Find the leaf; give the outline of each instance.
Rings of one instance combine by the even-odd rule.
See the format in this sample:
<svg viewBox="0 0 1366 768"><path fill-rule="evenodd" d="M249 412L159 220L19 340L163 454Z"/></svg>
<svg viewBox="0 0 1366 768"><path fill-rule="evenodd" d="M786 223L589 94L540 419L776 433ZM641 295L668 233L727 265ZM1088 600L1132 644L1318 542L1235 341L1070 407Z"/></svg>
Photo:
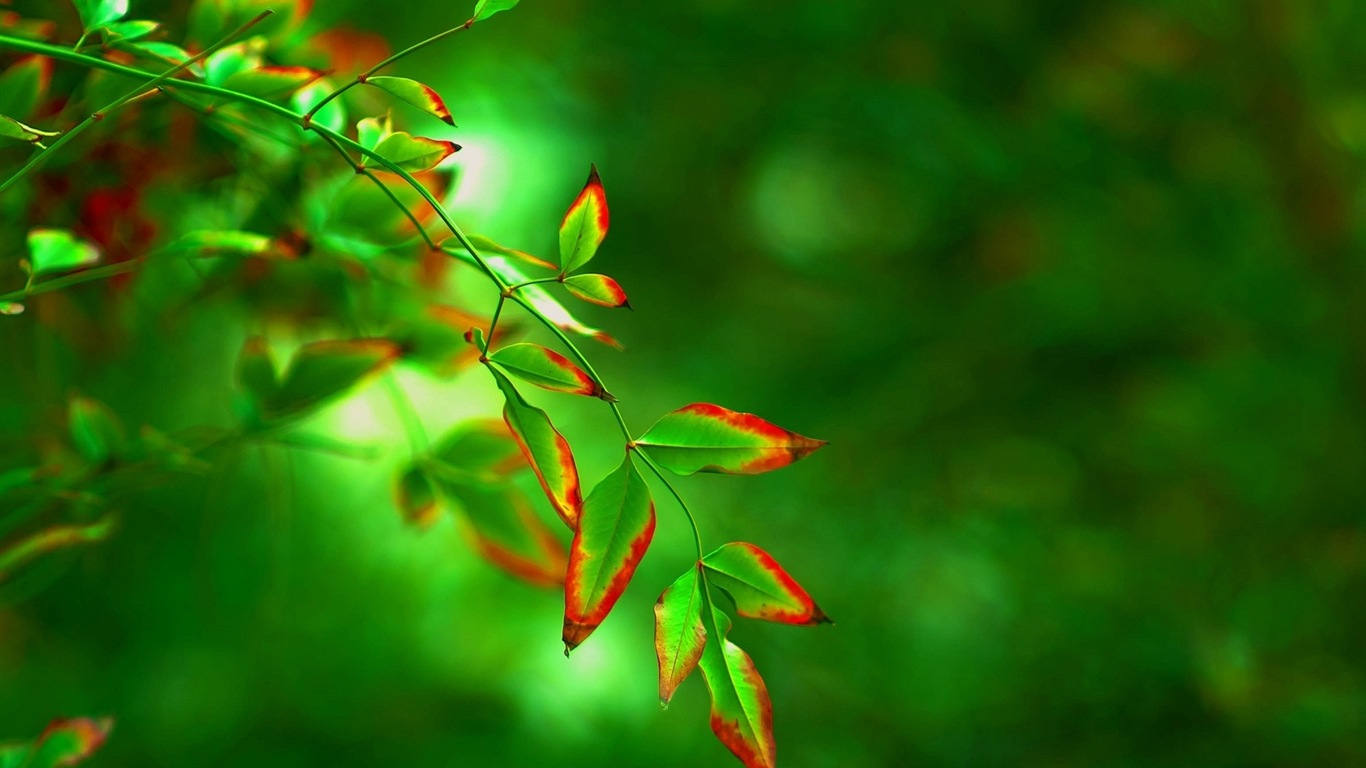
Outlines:
<svg viewBox="0 0 1366 768"><path fill-rule="evenodd" d="M739 616L795 625L814 625L831 621L806 592L769 554L753 544L734 542L723 545L701 560L707 571L707 582L725 591L735 603Z"/></svg>
<svg viewBox="0 0 1366 768"><path fill-rule="evenodd" d="M628 451L622 464L595 487L585 503L571 547L566 585L566 605L563 634L566 655L585 640L603 621L624 591L650 544L655 528L655 509L648 486L634 466L631 455Z"/></svg>
<svg viewBox="0 0 1366 768"><path fill-rule="evenodd" d="M749 656L726 638L731 621L717 609L712 614L706 628L709 637L718 640L706 643L699 665L711 695L711 726L714 733L748 768L770 768L775 764L776 748L773 734L772 707L766 686Z"/></svg>
<svg viewBox="0 0 1366 768"><path fill-rule="evenodd" d="M680 475L707 472L738 474L757 474L781 468L803 458L825 445L825 441L808 438L774 425L752 414L735 412L716 405L696 403L665 415L637 441L661 465Z"/></svg>
<svg viewBox="0 0 1366 768"><path fill-rule="evenodd" d="M384 138L393 133L391 116L387 115L382 118L369 117L361 119L357 124L357 142L368 149L374 150Z"/></svg>
<svg viewBox="0 0 1366 768"><path fill-rule="evenodd" d="M609 213L605 193L595 166L592 166L587 182L564 216L559 233L561 274L572 273L592 259L607 233L609 225Z"/></svg>
<svg viewBox="0 0 1366 768"><path fill-rule="evenodd" d="M128 12L128 0L73 0L85 30L95 30L123 18Z"/></svg>
<svg viewBox="0 0 1366 768"><path fill-rule="evenodd" d="M460 424L443 438L432 453L439 464L459 471L464 481L487 484L501 482L514 472L529 466L517 441L503 420L481 419Z"/></svg>
<svg viewBox="0 0 1366 768"><path fill-rule="evenodd" d="M113 726L113 720L109 718L78 718L57 720L50 723L38 740L27 768L55 768L59 766L74 766L83 762L102 746Z"/></svg>
<svg viewBox="0 0 1366 768"><path fill-rule="evenodd" d="M6 580L11 573L32 561L46 554L63 549L101 542L114 531L114 517L110 515L94 523L55 525L36 532L10 545L0 547L0 582Z"/></svg>
<svg viewBox="0 0 1366 768"><path fill-rule="evenodd" d="M655 644L659 673L659 694L661 706L667 706L677 688L689 676L700 660L706 640L706 631L702 622L701 613L703 603L697 563L681 576L660 595L655 607Z"/></svg>
<svg viewBox="0 0 1366 768"><path fill-rule="evenodd" d="M147 20L135 20L131 21L123 21L110 24L103 29L102 33L106 41L110 43L121 41L131 42L145 37L155 32L160 26L158 22Z"/></svg>
<svg viewBox="0 0 1366 768"><path fill-rule="evenodd" d="M335 87L328 78L321 78L295 91L291 99L291 107L300 114L308 113L315 106L334 91ZM335 132L340 132L346 127L346 114L343 99L333 99L326 104L312 117L313 121Z"/></svg>
<svg viewBox="0 0 1366 768"><path fill-rule="evenodd" d="M472 17L472 21L481 21L501 11L510 9L516 6L520 0L479 0L474 10Z"/></svg>
<svg viewBox="0 0 1366 768"><path fill-rule="evenodd" d="M15 316L23 313L25 308L23 304L12 302L0 302L0 315L7 316Z"/></svg>
<svg viewBox="0 0 1366 768"><path fill-rule="evenodd" d="M483 235L469 235L468 239L482 255L492 253L506 256L530 265L550 269L557 268L553 264L523 251L505 247Z"/></svg>
<svg viewBox="0 0 1366 768"><path fill-rule="evenodd" d="M125 435L123 427L116 415L103 403L84 396L73 396L69 404L69 426L73 444L82 457L92 464L101 464L122 452L125 446Z"/></svg>
<svg viewBox="0 0 1366 768"><path fill-rule="evenodd" d="M169 246L170 249L197 251L206 256L229 254L249 256L260 256L269 254L275 251L274 242L269 236L251 232L232 230L205 230L187 233Z"/></svg>
<svg viewBox="0 0 1366 768"><path fill-rule="evenodd" d="M468 525L468 533L477 551L488 561L512 575L537 586L557 587L564 583L567 558L564 547L551 530L533 511L529 502L520 491L508 484L488 485L441 482L442 492L456 500L455 511Z"/></svg>
<svg viewBox="0 0 1366 768"><path fill-rule="evenodd" d="M527 403L506 376L491 367L487 367L505 396L504 418L526 459L530 464L553 508L572 530L577 530L580 516L584 506L578 472L569 444L554 426L544 411Z"/></svg>
<svg viewBox="0 0 1366 768"><path fill-rule="evenodd" d="M520 343L498 349L488 358L510 373L529 383L550 390L602 398L611 401L616 400L599 385L593 378L562 355L543 346L527 343Z"/></svg>
<svg viewBox="0 0 1366 768"><path fill-rule="evenodd" d="M260 408L277 395L278 381L277 367L268 344L263 337L251 337L246 340L239 354L236 369L236 381Z"/></svg>
<svg viewBox="0 0 1366 768"><path fill-rule="evenodd" d="M410 466L397 473L395 485L395 503L404 521L420 530L430 528L437 520L440 513L436 489L426 474L420 467Z"/></svg>
<svg viewBox="0 0 1366 768"><path fill-rule="evenodd" d="M276 420L312 409L345 392L365 379L381 371L398 359L400 351L396 344L384 339L367 339L320 341L305 345L295 353L277 391L265 404L265 417Z"/></svg>
<svg viewBox="0 0 1366 768"><path fill-rule="evenodd" d="M253 38L229 45L215 51L203 60L205 81L210 85L224 87L234 75L264 66L263 56L266 45L265 39L260 37Z"/></svg>
<svg viewBox="0 0 1366 768"><path fill-rule="evenodd" d="M53 67L52 58L34 55L25 57L0 74L0 115L11 115L18 119L30 119L34 112L51 79Z"/></svg>
<svg viewBox="0 0 1366 768"><path fill-rule="evenodd" d="M183 64L194 57L182 48L173 44L155 41L147 42L138 41L127 46L132 51L157 60L179 65Z"/></svg>
<svg viewBox="0 0 1366 768"><path fill-rule="evenodd" d="M28 233L29 261L31 275L38 276L51 273L70 271L92 265L100 261L100 251L95 245L79 239L69 230L43 229L34 229Z"/></svg>
<svg viewBox="0 0 1366 768"><path fill-rule="evenodd" d="M459 150L460 146L452 142L416 137L404 132L395 132L382 139L373 151L400 168L411 173L428 170Z"/></svg>
<svg viewBox="0 0 1366 768"><path fill-rule="evenodd" d="M451 114L444 102L434 89L417 81L406 78L386 76L375 76L364 79L363 83L376 87L389 93L397 98L430 114L450 125L455 125Z"/></svg>
<svg viewBox="0 0 1366 768"><path fill-rule="evenodd" d="M236 72L229 76L222 87L262 98L275 98L291 93L323 76L322 72L307 67L297 66L263 66Z"/></svg>
<svg viewBox="0 0 1366 768"><path fill-rule="evenodd" d="M595 304L612 308L625 307L631 309L626 293L615 280L607 276L598 274L581 274L568 277L562 281L567 290L577 298Z"/></svg>
<svg viewBox="0 0 1366 768"><path fill-rule="evenodd" d="M56 132L48 132L33 128L6 116L0 114L0 137L12 139L41 146L42 139L61 135Z"/></svg>

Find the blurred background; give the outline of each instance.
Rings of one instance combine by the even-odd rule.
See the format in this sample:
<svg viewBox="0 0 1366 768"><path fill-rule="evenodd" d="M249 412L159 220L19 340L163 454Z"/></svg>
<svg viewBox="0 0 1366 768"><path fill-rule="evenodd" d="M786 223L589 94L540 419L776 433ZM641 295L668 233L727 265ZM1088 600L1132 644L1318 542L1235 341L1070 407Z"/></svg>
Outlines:
<svg viewBox="0 0 1366 768"><path fill-rule="evenodd" d="M425 133L461 142L456 216L471 229L536 253L550 253L560 215L596 162L612 205L612 232L594 264L626 286L635 313L583 312L629 350L588 349L636 430L689 401L721 403L832 443L810 459L768 476L682 479L709 543L753 540L787 566L838 624L809 629L743 622L732 633L768 681L783 766L1366 766L1366 259L1366 6L1346 0L957 2L525 0L520 6L397 67L443 92L460 128ZM421 535L404 526L389 501L390 470L403 445L385 400L370 389L319 418L335 434L384 449L373 463L302 452L251 454L198 487L169 487L126 513L117 538L83 553L44 590L0 609L0 738L35 734L53 715L114 714L119 723L96 766L726 766L733 760L709 732L705 687L691 678L666 712L656 705L651 606L689 560L690 533L661 493L656 545L606 625L566 662L559 641L562 598L511 580L476 558L448 521ZM227 409L233 356L245 330L225 334L208 308L157 346L140 348L80 385L151 424ZM314 9L314 23L378 32L399 48L465 18L464 4L330 0ZM605 408L539 396L577 447L585 477L602 477L618 454ZM445 386L405 373L429 427L498 411L497 393L484 382ZM21 423L24 401L6 397L6 424Z"/></svg>

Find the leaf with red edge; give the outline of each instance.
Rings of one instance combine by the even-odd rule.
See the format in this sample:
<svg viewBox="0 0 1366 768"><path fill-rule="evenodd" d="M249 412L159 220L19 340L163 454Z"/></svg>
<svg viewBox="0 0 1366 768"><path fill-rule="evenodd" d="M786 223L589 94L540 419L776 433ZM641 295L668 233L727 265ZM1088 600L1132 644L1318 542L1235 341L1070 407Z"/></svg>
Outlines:
<svg viewBox="0 0 1366 768"><path fill-rule="evenodd" d="M0 745L0 768L54 768L81 764L102 746L113 726L112 718L77 718L53 720L34 743Z"/></svg>
<svg viewBox="0 0 1366 768"><path fill-rule="evenodd" d="M439 518L439 507L437 493L430 479L420 467L410 466L400 470L396 477L394 486L395 504L404 522L421 530L429 529Z"/></svg>
<svg viewBox="0 0 1366 768"><path fill-rule="evenodd" d="M601 398L610 401L616 401L593 378L561 354L542 346L528 343L520 343L501 348L489 355L489 359L508 372L529 383L550 390Z"/></svg>
<svg viewBox="0 0 1366 768"><path fill-rule="evenodd" d="M509 257L533 266L549 269L556 269L553 264L523 251L505 247L484 235L468 235L468 240L482 254L493 253ZM457 243L456 247L464 248Z"/></svg>
<svg viewBox="0 0 1366 768"><path fill-rule="evenodd" d="M367 339L318 341L305 345L296 351L274 394L263 405L264 414L270 421L303 414L345 393L358 384L386 368L398 359L401 350L397 345L386 339L371 338Z"/></svg>
<svg viewBox="0 0 1366 768"><path fill-rule="evenodd" d="M569 444L554 426L544 411L527 403L506 376L492 367L487 366L505 397L504 417L527 460L531 465L551 505L572 531L577 529L584 504L577 468Z"/></svg>
<svg viewBox="0 0 1366 768"><path fill-rule="evenodd" d="M832 622L806 591L765 551L750 543L734 542L723 545L702 559L708 583L725 591L735 603L736 611L740 616L794 625L812 625Z"/></svg>
<svg viewBox="0 0 1366 768"><path fill-rule="evenodd" d="M42 96L46 93L51 79L53 68L52 58L37 55L24 57L0 74L0 115L7 115L17 120L27 120L31 118Z"/></svg>
<svg viewBox="0 0 1366 768"><path fill-rule="evenodd" d="M376 87L389 93L397 98L430 114L450 125L455 126L451 113L438 93L430 87L417 81L406 78L387 76L375 76L364 79L364 84Z"/></svg>
<svg viewBox="0 0 1366 768"><path fill-rule="evenodd" d="M227 77L223 87L266 99L285 96L324 76L322 72L307 67L295 66L263 66L236 72Z"/></svg>
<svg viewBox="0 0 1366 768"><path fill-rule="evenodd" d="M510 574L537 586L558 587L564 583L567 561L565 548L553 532L534 512L525 496L511 484L489 485L440 479L440 486L444 495L452 501L456 514L468 524L467 534L482 557Z"/></svg>
<svg viewBox="0 0 1366 768"><path fill-rule="evenodd" d="M577 298L595 304L611 308L627 307L631 308L627 295L617 282L608 276L597 274L582 274L571 276L562 281L567 290Z"/></svg>
<svg viewBox="0 0 1366 768"><path fill-rule="evenodd" d="M772 707L766 686L750 657L740 648L726 639L730 626L730 619L718 609L704 613L704 622L710 641L705 644L699 665L710 693L712 702L710 724L718 739L749 768L773 768L776 758L776 745L773 733Z"/></svg>
<svg viewBox="0 0 1366 768"><path fill-rule="evenodd" d="M54 525L35 532L10 544L0 545L0 582L6 581L10 574L37 559L52 552L101 542L108 538L115 529L116 518L110 515L91 523Z"/></svg>
<svg viewBox="0 0 1366 768"><path fill-rule="evenodd" d="M593 490L585 503L571 547L566 585L566 605L563 634L566 655L585 640L602 622L623 593L650 544L655 528L655 510L648 486L634 465L629 451L620 467L601 481Z"/></svg>
<svg viewBox="0 0 1366 768"><path fill-rule="evenodd" d="M776 426L752 414L736 412L713 404L696 403L665 415L637 441L661 465L680 475L704 472L739 474L757 474L781 468L805 457L826 444L823 440L812 439Z"/></svg>
<svg viewBox="0 0 1366 768"><path fill-rule="evenodd" d="M572 273L592 259L607 233L610 217L605 192L594 164L584 187L568 209L561 223L559 235L561 269L563 274Z"/></svg>
<svg viewBox="0 0 1366 768"><path fill-rule="evenodd" d="M462 148L453 142L413 136L405 132L398 131L385 136L374 149L376 153L398 167L410 173L424 171L434 167ZM381 165L377 170L388 170Z"/></svg>
<svg viewBox="0 0 1366 768"><path fill-rule="evenodd" d="M695 669L701 657L707 636L701 616L703 602L698 575L697 563L661 593L655 607L655 643L659 674L659 694L661 706L667 706L677 688Z"/></svg>

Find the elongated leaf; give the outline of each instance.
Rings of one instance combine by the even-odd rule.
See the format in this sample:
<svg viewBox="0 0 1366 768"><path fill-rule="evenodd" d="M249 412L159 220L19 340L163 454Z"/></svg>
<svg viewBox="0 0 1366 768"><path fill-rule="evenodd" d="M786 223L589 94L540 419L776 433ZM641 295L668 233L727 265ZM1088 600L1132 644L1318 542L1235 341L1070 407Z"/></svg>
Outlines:
<svg viewBox="0 0 1366 768"><path fill-rule="evenodd" d="M204 256L234 254L248 256L261 256L269 254L276 250L272 238L257 233L233 230L205 230L188 233L168 247L175 250L197 251Z"/></svg>
<svg viewBox="0 0 1366 768"><path fill-rule="evenodd" d="M788 624L811 625L831 622L809 595L768 553L753 544L735 542L726 544L706 556L702 562L706 569L708 582L730 595L740 616Z"/></svg>
<svg viewBox="0 0 1366 768"><path fill-rule="evenodd" d="M580 516L584 506L578 472L569 444L553 425L544 411L527 403L506 376L491 367L487 367L505 396L504 417L525 457L532 467L542 487L556 512L572 530L577 530Z"/></svg>
<svg viewBox="0 0 1366 768"><path fill-rule="evenodd" d="M710 641L705 644L699 665L711 695L712 702L710 723L714 734L749 768L773 768L776 757L776 745L773 734L772 708L766 685L749 656L726 638L730 624L729 618L716 609L705 626Z"/></svg>
<svg viewBox="0 0 1366 768"><path fill-rule="evenodd" d="M173 44L157 41L137 41L121 47L121 49L128 50L136 54L162 62L173 64L182 64L194 57L182 48Z"/></svg>
<svg viewBox="0 0 1366 768"><path fill-rule="evenodd" d="M122 452L126 443L124 429L116 415L103 403L84 396L74 396L69 403L69 424L72 440L79 453L91 464L101 464Z"/></svg>
<svg viewBox="0 0 1366 768"><path fill-rule="evenodd" d="M4 115L0 115L0 137L35 144L42 146L42 140L60 135L59 133L43 131L32 127Z"/></svg>
<svg viewBox="0 0 1366 768"><path fill-rule="evenodd" d="M547 525L535 514L525 496L510 484L492 485L457 483L442 481L441 486L444 493L456 502L455 511L468 525L467 529L473 544L482 557L512 575L535 585L547 587L558 587L564 583L567 558L564 547Z"/></svg>
<svg viewBox="0 0 1366 768"><path fill-rule="evenodd" d="M476 234L467 236L469 240L481 254L498 254L534 266L549 269L556 269L554 264L522 251L505 247L485 236ZM457 243L455 247L460 248Z"/></svg>
<svg viewBox="0 0 1366 768"><path fill-rule="evenodd" d="M739 474L757 474L784 467L806 456L825 445L825 441L805 437L774 425L752 414L740 413L710 404L696 403L665 415L638 441L658 463L676 473L684 475L700 472Z"/></svg>
<svg viewBox="0 0 1366 768"><path fill-rule="evenodd" d="M94 245L78 238L71 231L51 229L34 229L28 233L29 261L31 273L36 276L73 270L98 263L101 251Z"/></svg>
<svg viewBox="0 0 1366 768"><path fill-rule="evenodd" d="M612 308L626 307L631 308L627 295L617 282L608 276L597 274L581 274L568 277L562 281L569 293L580 299L595 304Z"/></svg>
<svg viewBox="0 0 1366 768"><path fill-rule="evenodd" d="M417 81L406 78L386 76L376 76L365 79L364 83L378 88L387 92L399 99L428 113L450 125L455 125L452 115L442 99L434 89Z"/></svg>
<svg viewBox="0 0 1366 768"><path fill-rule="evenodd" d="M562 355L543 346L527 343L520 343L498 349L489 358L510 373L527 382L550 390L614 400L593 378Z"/></svg>
<svg viewBox="0 0 1366 768"><path fill-rule="evenodd" d="M94 30L121 19L128 13L129 0L73 0L85 29Z"/></svg>
<svg viewBox="0 0 1366 768"><path fill-rule="evenodd" d="M655 643L659 673L659 694L661 706L667 706L677 688L695 669L702 655L707 636L702 620L702 598L698 573L698 564L694 565L661 594L655 606Z"/></svg>
<svg viewBox="0 0 1366 768"><path fill-rule="evenodd" d="M265 404L265 414L268 419L278 419L298 414L319 406L387 367L399 357L400 351L396 344L384 339L357 339L313 342L302 347L296 352L274 395Z"/></svg>
<svg viewBox="0 0 1366 768"><path fill-rule="evenodd" d="M596 168L592 166L586 184L569 208L562 221L559 236L562 274L572 273L592 259L607 233L609 225L609 213L605 193Z"/></svg>
<svg viewBox="0 0 1366 768"><path fill-rule="evenodd" d="M460 424L444 437L433 451L433 456L442 467L456 470L455 481L487 485L501 483L512 473L529 467L518 443L504 420L479 419Z"/></svg>
<svg viewBox="0 0 1366 768"><path fill-rule="evenodd" d="M297 66L263 66L239 71L227 77L223 87L266 99L287 95L322 77L323 73L307 67Z"/></svg>
<svg viewBox="0 0 1366 768"><path fill-rule="evenodd" d="M0 545L0 582L5 581L10 574L37 558L55 551L104 541L114 531L115 519L111 515L93 523L55 525L36 532L11 544Z"/></svg>
<svg viewBox="0 0 1366 768"><path fill-rule="evenodd" d="M383 138L375 148L375 152L404 170L410 172L424 171L432 168L459 150L460 146L452 142L416 137L404 132L395 132Z"/></svg>
<svg viewBox="0 0 1366 768"><path fill-rule="evenodd" d="M501 11L510 9L516 6L520 0L479 0L475 8L471 18L475 21L481 21Z"/></svg>
<svg viewBox="0 0 1366 768"><path fill-rule="evenodd" d="M19 120L27 120L32 117L41 97L47 90L51 77L53 66L52 59L41 56L27 56L0 74L0 115L7 115Z"/></svg>
<svg viewBox="0 0 1366 768"><path fill-rule="evenodd" d="M420 467L410 466L399 471L396 478L394 491L396 505L404 521L421 530L425 530L435 523L439 517L439 508L437 492L431 481Z"/></svg>
<svg viewBox="0 0 1366 768"><path fill-rule="evenodd" d="M106 41L110 43L121 41L131 42L145 37L155 32L160 26L158 22L147 20L133 20L113 23L106 26L102 31Z"/></svg>
<svg viewBox="0 0 1366 768"><path fill-rule="evenodd" d="M571 547L566 587L566 605L563 634L566 655L585 640L603 621L624 591L650 544L655 528L655 510L648 486L634 466L629 451L619 468L602 480L593 490L585 503Z"/></svg>

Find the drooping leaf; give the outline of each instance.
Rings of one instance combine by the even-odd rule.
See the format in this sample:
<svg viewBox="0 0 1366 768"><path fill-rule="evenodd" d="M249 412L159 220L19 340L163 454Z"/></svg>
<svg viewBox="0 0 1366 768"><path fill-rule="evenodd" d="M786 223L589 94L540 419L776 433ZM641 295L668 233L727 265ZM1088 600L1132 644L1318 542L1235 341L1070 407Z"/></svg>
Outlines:
<svg viewBox="0 0 1366 768"><path fill-rule="evenodd" d="M519 445L505 421L480 419L462 423L444 437L432 452L440 467L457 470L456 480L479 484L495 484L503 482L511 473L529 467Z"/></svg>
<svg viewBox="0 0 1366 768"><path fill-rule="evenodd" d="M788 624L811 625L831 622L809 595L768 553L753 544L734 542L726 544L707 555L702 562L706 569L708 582L726 592L735 603L736 611L740 616Z"/></svg>
<svg viewBox="0 0 1366 768"><path fill-rule="evenodd" d="M307 67L297 66L261 66L255 68L240 70L227 77L223 87L266 99L279 97L289 94L322 77L323 73Z"/></svg>
<svg viewBox="0 0 1366 768"><path fill-rule="evenodd" d="M111 43L120 41L129 42L141 39L155 32L160 26L158 22L147 20L132 20L130 21L122 21L107 25L102 31L106 42Z"/></svg>
<svg viewBox="0 0 1366 768"><path fill-rule="evenodd" d="M488 358L508 372L529 383L550 390L614 400L592 377L562 355L543 346L527 343L519 343L498 349Z"/></svg>
<svg viewBox="0 0 1366 768"><path fill-rule="evenodd" d="M55 525L33 533L11 544L0 545L0 582L6 581L10 574L37 558L55 551L100 542L106 539L114 530L115 520L112 515L93 523Z"/></svg>
<svg viewBox="0 0 1366 768"><path fill-rule="evenodd" d="M436 490L428 476L420 467L410 466L400 470L397 475L394 489L396 505L404 521L420 530L425 530L435 523L439 516L439 504Z"/></svg>
<svg viewBox="0 0 1366 768"><path fill-rule="evenodd" d="M405 171L412 172L424 171L432 168L459 150L460 146L453 142L413 136L405 132L394 132L383 139L375 148L375 152Z"/></svg>
<svg viewBox="0 0 1366 768"><path fill-rule="evenodd" d="M259 407L271 401L277 395L278 381L277 367L268 344L263 337L250 337L245 342L239 354L236 370L237 382Z"/></svg>
<svg viewBox="0 0 1366 768"><path fill-rule="evenodd" d="M52 58L34 55L25 57L0 74L0 115L7 115L19 120L27 120L32 117L42 95L46 93L51 78L53 67Z"/></svg>
<svg viewBox="0 0 1366 768"><path fill-rule="evenodd" d="M578 472L569 444L554 426L544 411L527 403L506 376L490 366L486 366L495 379L505 398L504 418L536 475L552 506L571 530L577 530L580 516L584 506Z"/></svg>
<svg viewBox="0 0 1366 768"><path fill-rule="evenodd" d="M265 404L265 417L273 420L295 415L318 406L350 389L365 379L381 371L398 359L400 352L399 347L387 339L369 339L321 341L308 344L296 351L274 395Z"/></svg>
<svg viewBox="0 0 1366 768"><path fill-rule="evenodd" d="M557 587L564 583L567 558L564 547L547 525L535 514L525 496L510 484L486 485L442 481L441 486L444 493L455 501L455 511L468 525L467 530L475 547L482 557L512 575L538 586Z"/></svg>
<svg viewBox="0 0 1366 768"><path fill-rule="evenodd" d="M364 83L384 90L397 98L430 114L450 125L455 126L451 113L440 96L434 89L417 81L406 78L387 76L374 76L366 79Z"/></svg>
<svg viewBox="0 0 1366 768"><path fill-rule="evenodd" d="M520 0L479 0L474 10L472 17L473 21L481 21L501 11L510 9L516 6Z"/></svg>
<svg viewBox="0 0 1366 768"><path fill-rule="evenodd" d="M121 453L125 445L126 437L123 427L118 418L106 405L94 399L79 395L71 398L69 405L69 427L73 444L81 455L92 464L100 464Z"/></svg>
<svg viewBox="0 0 1366 768"><path fill-rule="evenodd" d="M561 223L559 235L561 269L563 274L570 274L592 259L607 233L609 225L609 212L605 194L596 166L592 166L587 182L567 211Z"/></svg>
<svg viewBox="0 0 1366 768"><path fill-rule="evenodd" d="M809 438L776 426L752 414L735 412L712 404L696 403L665 415L637 441L661 465L680 475L704 472L739 474L758 474L783 467L803 458L825 445L825 441Z"/></svg>
<svg viewBox="0 0 1366 768"><path fill-rule="evenodd" d="M29 232L28 239L30 272L35 276L68 271L92 265L100 260L100 251L95 245L80 239L68 230L48 229L34 229Z"/></svg>
<svg viewBox="0 0 1366 768"><path fill-rule="evenodd" d="M291 101L291 107L300 114L307 113L336 89L334 85L328 78L320 78L294 92ZM312 117L313 121L335 132L341 132L346 125L347 113L342 99L333 99L326 104Z"/></svg>
<svg viewBox="0 0 1366 768"><path fill-rule="evenodd" d="M776 757L776 745L773 734L772 708L766 685L749 656L726 638L730 624L729 618L721 611L715 609L706 625L709 641L705 644L699 666L709 690L712 702L710 724L718 739L749 768L773 768Z"/></svg>
<svg viewBox="0 0 1366 768"><path fill-rule="evenodd" d="M564 619L563 638L567 654L585 640L603 621L624 591L650 544L655 528L655 509L647 483L635 468L629 451L619 468L605 478L593 489L585 503L571 547L566 585L566 607Z"/></svg>
<svg viewBox="0 0 1366 768"><path fill-rule="evenodd" d="M678 686L689 676L700 660L707 637L702 620L702 599L697 563L660 594L655 607L655 644L659 674L659 697L662 706L667 706Z"/></svg>
<svg viewBox="0 0 1366 768"><path fill-rule="evenodd" d="M503 246L484 235L468 235L469 242L482 254L498 254L534 266L549 269L556 269L555 265L528 253ZM455 247L460 248L457 243Z"/></svg>
<svg viewBox="0 0 1366 768"><path fill-rule="evenodd" d="M563 284L570 293L580 299L595 304L612 308L626 307L630 308L629 300L625 292L615 280L607 276L598 274L581 274L570 276L563 280Z"/></svg>
<svg viewBox="0 0 1366 768"><path fill-rule="evenodd" d="M73 0L85 30L95 30L123 18L128 12L129 0Z"/></svg>

